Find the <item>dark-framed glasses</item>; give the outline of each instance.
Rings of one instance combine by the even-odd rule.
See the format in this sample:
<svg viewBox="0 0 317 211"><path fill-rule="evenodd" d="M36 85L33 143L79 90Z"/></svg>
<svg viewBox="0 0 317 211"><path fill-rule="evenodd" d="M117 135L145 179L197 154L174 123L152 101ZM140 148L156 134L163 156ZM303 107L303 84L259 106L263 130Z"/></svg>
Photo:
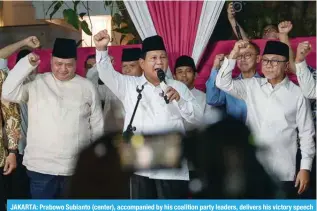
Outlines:
<svg viewBox="0 0 317 211"><path fill-rule="evenodd" d="M278 66L279 63L289 62L286 60L282 61L278 60L272 60L266 59L262 59L262 65L267 66L269 64L273 66L274 67Z"/></svg>

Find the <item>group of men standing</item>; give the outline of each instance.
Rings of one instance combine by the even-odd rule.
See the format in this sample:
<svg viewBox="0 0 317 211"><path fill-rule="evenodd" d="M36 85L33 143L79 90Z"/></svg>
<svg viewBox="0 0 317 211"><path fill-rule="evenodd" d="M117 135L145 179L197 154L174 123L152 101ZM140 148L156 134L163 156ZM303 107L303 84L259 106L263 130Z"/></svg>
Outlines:
<svg viewBox="0 0 317 211"><path fill-rule="evenodd" d="M143 39L142 48L124 49L122 59L122 74L114 70L112 60L106 51L111 38L105 29L93 36L97 53L86 60L87 79L76 75L77 46L75 40L65 39L56 39L51 58L51 72L36 75L30 79L30 75L35 72L40 62L39 56L34 53L30 53L21 58L9 73L1 71L1 99L2 122L5 126L8 139L8 148L3 147L4 139L0 135L0 166L4 174L10 174L16 166L16 160L21 120L18 104L27 106L28 119L27 124L26 147L24 151L23 161L30 184L30 193L32 198L41 199L49 199L62 197L70 177L73 173L77 156L81 149L100 137L104 132L126 130L133 114L140 90L142 95L134 117L133 125L135 129L134 133L145 134L174 131L182 133L202 125L216 122L220 117L218 110L206 103L206 94L194 88L194 81L197 71L193 59L187 56L182 56L177 59L174 71L174 79L168 67L168 57L163 40L159 35ZM307 72L304 60L309 51L309 46L305 45L301 47L297 65L301 75L300 81L306 84L298 88L284 75L289 63L289 46L278 41L268 41L261 59L257 45L247 41L238 41L229 55L220 59L223 63L213 78L206 84L222 89L225 93L213 90L221 100L228 103L233 96L245 101L247 112L240 117L252 128L256 138L255 144L266 149L259 153L259 159L265 167L285 185L285 190L291 192L294 185L297 134L300 140L302 154L301 169L295 178L300 194L308 188L309 174L315 153L314 135L315 131L308 102L304 95L306 91L315 98L307 84L313 83L304 76ZM187 163L184 159L181 169L156 170L136 172L131 179L131 198L139 199L162 198L188 198L188 182L190 178ZM249 63L244 62L252 57L257 58L254 65L262 60L262 68L265 78L258 76L245 79L233 80L231 74L237 59L241 67L248 67ZM41 45L36 37L31 37L23 41L23 44L35 48ZM167 87L163 88L157 74L159 69L166 73L165 81ZM114 119L122 119L114 129L109 115L113 115ZM3 176L0 175L0 185L3 185Z"/></svg>

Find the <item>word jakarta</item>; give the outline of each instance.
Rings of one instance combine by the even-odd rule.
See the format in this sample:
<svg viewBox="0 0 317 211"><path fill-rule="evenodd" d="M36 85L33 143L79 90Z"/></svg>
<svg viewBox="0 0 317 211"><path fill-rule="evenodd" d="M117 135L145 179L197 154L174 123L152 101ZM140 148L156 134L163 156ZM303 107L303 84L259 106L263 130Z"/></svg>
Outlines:
<svg viewBox="0 0 317 211"><path fill-rule="evenodd" d="M21 210L25 211L30 210L72 210L76 211L87 210L105 210L114 211L116 210L114 206L115 205L79 205L75 204L55 205L47 204L45 205L41 204L37 205L33 204L20 204L18 205L13 203L11 207L8 207L8 210L14 211L17 210Z"/></svg>

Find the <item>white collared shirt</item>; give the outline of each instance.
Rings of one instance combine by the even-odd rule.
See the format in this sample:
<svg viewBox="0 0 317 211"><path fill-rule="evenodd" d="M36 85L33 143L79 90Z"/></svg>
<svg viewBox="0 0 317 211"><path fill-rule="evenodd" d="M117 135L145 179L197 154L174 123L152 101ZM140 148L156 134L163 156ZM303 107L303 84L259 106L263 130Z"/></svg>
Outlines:
<svg viewBox="0 0 317 211"><path fill-rule="evenodd" d="M23 83L31 72L37 67L29 64L28 57L23 57L10 72L3 85L2 92L2 97L7 100L13 102L20 103L24 102L28 104L28 120L27 143L24 153L23 163L28 170L38 172L43 174L68 176L73 174L75 167L77 156L81 149L89 144L103 134L103 121L101 107L98 94L93 84L88 80L77 75L72 79L68 81L60 81L56 79L52 73L38 74L34 80L27 83Z"/></svg>
<svg viewBox="0 0 317 211"><path fill-rule="evenodd" d="M87 71L87 76L86 74L87 79L91 80L92 82L95 86L98 91L99 97L100 100L104 102L103 114L104 120L104 124L105 132L116 132L120 129L121 130L122 128L118 128L118 125L113 122L119 119L124 119L125 115L125 111L122 103L113 93L107 86L103 84L103 85L98 84L99 76L98 71L96 66L95 64L92 68ZM112 115L111 111L115 113ZM115 119L111 118L115 116ZM122 127L121 124L120 127Z"/></svg>
<svg viewBox="0 0 317 211"><path fill-rule="evenodd" d="M253 78L241 80L232 80L232 71L237 60L227 59L225 58L224 62L217 76L216 84L219 88L232 95L245 101L247 105L247 124L251 129L255 138L255 144L263 149L258 152L258 156L259 160L270 173L277 176L282 181L294 181L295 176L297 144L297 134L300 139L300 147L302 156L300 168L303 169L311 170L313 159L315 155L315 144L313 138L315 133L309 101L303 95L299 87L290 81L287 77L273 88L266 78Z"/></svg>
<svg viewBox="0 0 317 211"><path fill-rule="evenodd" d="M195 125L185 122L187 121L184 122L186 130L190 130L198 127L204 126L208 124L212 124L217 122L218 121L222 118L222 115L219 109L216 108L207 104L206 101L206 94L203 92L195 88L194 88L190 90L200 106L203 111L203 117L202 121L200 125Z"/></svg>
<svg viewBox="0 0 317 211"><path fill-rule="evenodd" d="M310 99L316 99L316 80L314 79L312 74L307 66L307 65L306 61L303 61L303 62L295 64L296 68L296 73L300 87L305 97L306 97Z"/></svg>
<svg viewBox="0 0 317 211"><path fill-rule="evenodd" d="M189 90L183 83L170 79L166 79L167 85L172 87L177 90L181 97L181 98L177 103L176 101L166 104L163 98L160 94L162 90L158 85L156 87L147 81L144 75L137 77L123 75L115 71L112 65L107 51L96 51L97 68L99 73L100 78L109 88L123 103L126 112L124 128L127 128L135 106L137 101L138 92L135 90L144 86L144 90L142 92L142 98L137 109L133 123L136 128L135 133L148 134L161 132L176 131L184 133L185 131L183 119L191 123L196 124L201 120L203 114L201 109L195 98ZM186 164L181 170L162 170L142 172L140 175L155 179L185 180L189 180L188 169Z"/></svg>

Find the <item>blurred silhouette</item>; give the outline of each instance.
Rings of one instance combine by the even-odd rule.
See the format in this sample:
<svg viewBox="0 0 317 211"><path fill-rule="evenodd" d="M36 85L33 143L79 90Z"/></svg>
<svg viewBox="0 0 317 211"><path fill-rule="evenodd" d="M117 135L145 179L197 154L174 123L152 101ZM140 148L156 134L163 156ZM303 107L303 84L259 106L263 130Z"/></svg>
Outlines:
<svg viewBox="0 0 317 211"><path fill-rule="evenodd" d="M66 198L81 199L129 199L129 179L132 173L124 171L121 169L119 153L112 141L114 136L117 135L112 133L104 136L87 148L82 151L79 157L76 168L75 173L72 177L66 194Z"/></svg>
<svg viewBox="0 0 317 211"><path fill-rule="evenodd" d="M284 197L276 182L267 174L262 166L256 158L256 149L253 145L252 137L248 128L241 122L231 117L227 118L203 130L205 131L193 133L185 139L185 155L195 168L197 172L197 178L192 180L189 185L194 198L232 199L267 199Z"/></svg>
<svg viewBox="0 0 317 211"><path fill-rule="evenodd" d="M256 158L256 149L252 144L252 137L248 128L241 122L232 118L227 118L208 127L204 130L198 131L191 131L182 141L181 149L188 162L191 162L197 171L197 177L191 180L189 184L190 193L194 198L209 199L267 199L280 198L284 197L279 187L275 182L265 171ZM120 162L120 155L117 146L121 146L112 141L117 136L122 134L110 134L103 137L82 152L77 163L76 171L71 181L67 198L84 198L88 199L95 198L113 199L117 198L120 199L129 198L129 179L133 172L124 171ZM159 134L156 141L161 141ZM163 143L165 136L162 136Z"/></svg>

